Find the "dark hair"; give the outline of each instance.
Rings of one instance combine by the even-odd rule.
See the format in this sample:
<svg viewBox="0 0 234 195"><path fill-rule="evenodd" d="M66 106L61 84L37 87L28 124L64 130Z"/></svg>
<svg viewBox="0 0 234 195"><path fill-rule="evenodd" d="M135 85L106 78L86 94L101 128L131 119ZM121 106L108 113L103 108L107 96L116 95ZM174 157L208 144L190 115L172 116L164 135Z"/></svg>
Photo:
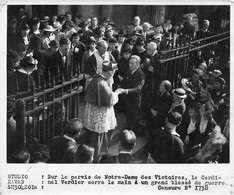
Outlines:
<svg viewBox="0 0 234 195"><path fill-rule="evenodd" d="M72 119L66 124L65 129L65 133L69 135L74 136L80 133L80 132L83 128L83 124L81 119L77 118L73 118L75 119Z"/></svg>
<svg viewBox="0 0 234 195"><path fill-rule="evenodd" d="M70 44L70 40L67 38L61 38L60 43L59 41L60 46L65 45L66 45Z"/></svg>
<svg viewBox="0 0 234 195"><path fill-rule="evenodd" d="M11 155L10 160L11 163L26 163L30 158L30 154L28 150L24 149L16 149L18 150L14 151L15 152Z"/></svg>
<svg viewBox="0 0 234 195"><path fill-rule="evenodd" d="M61 23L66 20L66 16L64 14L60 14L59 16L58 14L57 21Z"/></svg>
<svg viewBox="0 0 234 195"><path fill-rule="evenodd" d="M76 162L79 163L87 163L91 162L91 160L94 154L94 148L86 145L81 145L78 149L76 153Z"/></svg>
<svg viewBox="0 0 234 195"><path fill-rule="evenodd" d="M120 142L121 146L125 149L128 150L132 150L134 147L136 142L136 138L135 133L131 130L125 130L121 133Z"/></svg>
<svg viewBox="0 0 234 195"><path fill-rule="evenodd" d="M80 35L77 31L77 33L73 33L71 36L70 41L72 41L74 37L80 37Z"/></svg>
<svg viewBox="0 0 234 195"><path fill-rule="evenodd" d="M179 125L182 120L182 115L177 112L169 112L167 116L168 122L174 124L175 125Z"/></svg>
<svg viewBox="0 0 234 195"><path fill-rule="evenodd" d="M38 145L35 149L33 155L33 161L36 162L47 162L50 158L50 154L49 147L46 145L42 144L38 144Z"/></svg>
<svg viewBox="0 0 234 195"><path fill-rule="evenodd" d="M123 53L132 53L132 49L130 45L128 44L123 44L121 51L121 55L123 55Z"/></svg>
<svg viewBox="0 0 234 195"><path fill-rule="evenodd" d="M199 113L200 107L201 109L201 104L196 102L192 102L189 106L189 109L194 109L196 113Z"/></svg>

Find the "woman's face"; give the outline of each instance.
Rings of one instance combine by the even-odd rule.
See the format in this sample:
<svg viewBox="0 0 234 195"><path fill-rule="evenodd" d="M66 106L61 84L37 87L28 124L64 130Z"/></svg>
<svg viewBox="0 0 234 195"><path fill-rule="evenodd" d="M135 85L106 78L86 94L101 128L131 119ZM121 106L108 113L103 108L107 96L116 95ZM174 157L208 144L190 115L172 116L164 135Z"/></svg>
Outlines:
<svg viewBox="0 0 234 195"><path fill-rule="evenodd" d="M205 111L205 105L202 105L199 111L200 112L200 116L205 116L206 112Z"/></svg>
<svg viewBox="0 0 234 195"><path fill-rule="evenodd" d="M108 37L112 37L113 35L113 30L109 30L108 32L107 30L107 35Z"/></svg>
<svg viewBox="0 0 234 195"><path fill-rule="evenodd" d="M89 47L90 45L90 50L93 51L96 47L96 46L95 42L94 42L90 43Z"/></svg>
<svg viewBox="0 0 234 195"><path fill-rule="evenodd" d="M194 108L189 108L189 116L192 117L196 115L196 112Z"/></svg>
<svg viewBox="0 0 234 195"><path fill-rule="evenodd" d="M123 54L123 58L126 60L128 60L130 58L131 54L132 53L124 52Z"/></svg>

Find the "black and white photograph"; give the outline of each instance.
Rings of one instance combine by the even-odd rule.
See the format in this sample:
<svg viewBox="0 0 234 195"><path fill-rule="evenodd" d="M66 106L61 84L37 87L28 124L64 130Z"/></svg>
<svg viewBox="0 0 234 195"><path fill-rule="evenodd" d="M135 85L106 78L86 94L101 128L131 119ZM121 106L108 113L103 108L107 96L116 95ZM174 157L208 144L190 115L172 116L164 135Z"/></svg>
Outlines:
<svg viewBox="0 0 234 195"><path fill-rule="evenodd" d="M233 35L230 25L233 14L232 1L196 2L177 1L139 2L98 2L54 1L30 2L20 1L14 4L8 1L2 3L0 13L4 23L1 51L2 66L1 77L5 79L2 85L4 89L2 111L1 155L0 180L0 194L65 194L69 191L73 194L156 194L186 193L193 194L232 194L234 190L233 147L230 130L232 114L230 103L231 82L232 42Z"/></svg>

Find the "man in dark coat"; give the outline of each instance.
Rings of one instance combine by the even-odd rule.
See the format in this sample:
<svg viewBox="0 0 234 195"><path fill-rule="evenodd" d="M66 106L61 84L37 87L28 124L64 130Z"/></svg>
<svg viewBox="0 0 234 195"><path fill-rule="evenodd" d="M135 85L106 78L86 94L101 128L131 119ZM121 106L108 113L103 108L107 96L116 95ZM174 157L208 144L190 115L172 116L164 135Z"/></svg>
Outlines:
<svg viewBox="0 0 234 195"><path fill-rule="evenodd" d="M165 80L161 82L159 89L153 96L153 100L152 105L150 111L149 126L150 130L154 130L164 126L166 117L172 103L172 97L170 93L171 87L172 86L170 81L166 80Z"/></svg>
<svg viewBox="0 0 234 195"><path fill-rule="evenodd" d="M128 129L130 129L137 133L138 119L138 115L141 102L141 94L142 88L144 84L145 78L145 76L143 72L140 67L140 57L135 55L134 55L130 57L129 65L129 69L130 69L125 76L122 81L122 88L116 89L120 91L121 95L120 96L120 102L121 100L126 114L127 115Z"/></svg>
<svg viewBox="0 0 234 195"><path fill-rule="evenodd" d="M156 163L179 163L183 162L184 152L184 145L177 132L176 131L176 127L180 124L182 120L182 116L179 113L175 112L176 113L170 112L167 117L166 120L166 125L162 128L156 130L154 134L154 135L151 136L149 143L149 148L150 154L153 159Z"/></svg>
<svg viewBox="0 0 234 195"><path fill-rule="evenodd" d="M119 147L119 152L118 156L111 156L105 155L101 157L100 163L134 163L134 158L132 155L132 151L134 148L136 144L136 137L133 131L129 130L125 130L121 133Z"/></svg>
<svg viewBox="0 0 234 195"><path fill-rule="evenodd" d="M81 131L83 127L83 125L80 119L74 118L75 119L71 119L65 127L65 134L60 136L55 136L52 138L51 147L51 162L54 163L75 163L76 161L76 153L79 145L78 144L76 140Z"/></svg>
<svg viewBox="0 0 234 195"><path fill-rule="evenodd" d="M46 79L49 80L51 85L53 86L59 84L60 84L64 81L70 80L72 78L73 74L73 55L70 51L70 40L66 38L62 38L59 43L60 45L59 50L55 52L51 55L48 58L48 60L46 66L50 67L49 68L50 74L50 78Z"/></svg>

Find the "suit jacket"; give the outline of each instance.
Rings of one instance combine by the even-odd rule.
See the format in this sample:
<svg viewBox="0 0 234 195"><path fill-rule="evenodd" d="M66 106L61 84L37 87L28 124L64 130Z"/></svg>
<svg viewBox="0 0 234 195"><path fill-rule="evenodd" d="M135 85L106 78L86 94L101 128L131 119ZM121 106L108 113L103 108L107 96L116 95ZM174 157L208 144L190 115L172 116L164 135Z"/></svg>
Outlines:
<svg viewBox="0 0 234 195"><path fill-rule="evenodd" d="M185 151L185 148L183 143L181 139L176 135L162 128L156 130L154 134L151 136L149 144L149 149L151 156L157 164L158 163L179 163L183 162L184 155Z"/></svg>
<svg viewBox="0 0 234 195"><path fill-rule="evenodd" d="M163 94L161 96L159 91L155 94L154 94L153 98L153 102L152 107L154 110L158 112L157 117L159 119L165 119L168 112L170 108L170 106L172 103L172 97L170 93L168 92L167 92Z"/></svg>
<svg viewBox="0 0 234 195"><path fill-rule="evenodd" d="M70 51L67 55L65 64L63 61L63 59L59 51L60 50L58 50L48 57L48 60L46 66L48 66L49 67L50 77L49 79L52 86L59 84L60 84L64 81L70 80L73 76L73 67L74 69L73 62L73 55Z"/></svg>
<svg viewBox="0 0 234 195"><path fill-rule="evenodd" d="M85 65L84 69L84 73L91 75L93 75L97 74L97 61L95 56L94 54L90 56ZM109 57L110 61L115 61L114 57L110 54L109 53Z"/></svg>
<svg viewBox="0 0 234 195"><path fill-rule="evenodd" d="M100 163L134 163L135 159L133 158L132 154L128 153L119 153L119 155L118 156L114 156L106 155L102 156L101 161L100 159Z"/></svg>
<svg viewBox="0 0 234 195"><path fill-rule="evenodd" d="M139 68L132 74L130 70L129 70L125 76L122 81L122 87L123 89L127 89L127 94L121 94L121 95L123 98L123 102L130 107L138 107L140 106L141 98L141 91L144 84L145 78L143 71Z"/></svg>
<svg viewBox="0 0 234 195"><path fill-rule="evenodd" d="M51 162L54 163L75 163L76 161L76 152L78 148L78 144L63 136L56 136L52 138L51 147Z"/></svg>

